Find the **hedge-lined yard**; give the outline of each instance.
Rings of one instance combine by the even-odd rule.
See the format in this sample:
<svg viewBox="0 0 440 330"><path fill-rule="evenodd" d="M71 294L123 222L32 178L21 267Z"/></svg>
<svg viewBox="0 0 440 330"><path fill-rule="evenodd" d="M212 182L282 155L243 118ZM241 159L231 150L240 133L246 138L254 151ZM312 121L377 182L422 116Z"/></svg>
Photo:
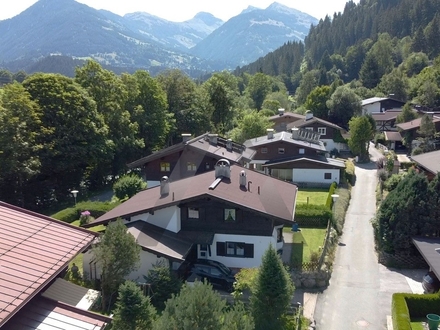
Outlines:
<svg viewBox="0 0 440 330"><path fill-rule="evenodd" d="M309 204L318 205L326 205L328 194L328 189L315 189L301 188L298 190L297 197L297 204L307 204L307 198L309 198L308 202Z"/></svg>

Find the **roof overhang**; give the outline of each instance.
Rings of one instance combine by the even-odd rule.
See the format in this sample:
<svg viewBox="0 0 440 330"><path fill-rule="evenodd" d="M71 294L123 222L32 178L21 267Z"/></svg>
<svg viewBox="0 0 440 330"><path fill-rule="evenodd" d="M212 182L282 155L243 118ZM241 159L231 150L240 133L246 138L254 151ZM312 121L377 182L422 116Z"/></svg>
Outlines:
<svg viewBox="0 0 440 330"><path fill-rule="evenodd" d="M430 267L432 271L436 274L437 278L440 278L440 238L415 237L412 239L414 244L423 257Z"/></svg>

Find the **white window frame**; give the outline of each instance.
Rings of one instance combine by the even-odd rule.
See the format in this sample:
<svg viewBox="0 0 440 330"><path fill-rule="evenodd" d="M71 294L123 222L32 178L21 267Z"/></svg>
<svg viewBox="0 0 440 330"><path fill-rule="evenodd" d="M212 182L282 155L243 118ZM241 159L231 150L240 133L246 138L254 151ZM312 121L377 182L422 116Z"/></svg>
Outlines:
<svg viewBox="0 0 440 330"><path fill-rule="evenodd" d="M285 154L285 148L278 148L278 154Z"/></svg>
<svg viewBox="0 0 440 330"><path fill-rule="evenodd" d="M268 148L266 147L262 147L260 150L262 154L267 154L268 152Z"/></svg>
<svg viewBox="0 0 440 330"><path fill-rule="evenodd" d="M305 154L305 149L304 148L300 148L299 150L299 154Z"/></svg>
<svg viewBox="0 0 440 330"><path fill-rule="evenodd" d="M318 133L322 135L326 135L326 127L318 127Z"/></svg>

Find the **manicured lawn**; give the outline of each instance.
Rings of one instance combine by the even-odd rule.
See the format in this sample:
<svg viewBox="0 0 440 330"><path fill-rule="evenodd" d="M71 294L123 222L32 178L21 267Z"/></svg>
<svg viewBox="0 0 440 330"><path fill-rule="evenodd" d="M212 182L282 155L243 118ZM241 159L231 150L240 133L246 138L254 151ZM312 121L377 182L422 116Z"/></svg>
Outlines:
<svg viewBox="0 0 440 330"><path fill-rule="evenodd" d="M411 319L411 329L414 330L424 330L425 328L422 322L426 322L426 318L425 320L417 319Z"/></svg>
<svg viewBox="0 0 440 330"><path fill-rule="evenodd" d="M320 249L323 245L326 233L326 228L301 228L301 231L297 232L293 232L293 236L292 257L291 256L292 263L301 263L310 262L311 253L316 252L320 253ZM285 227L283 230L287 232L291 232L291 228Z"/></svg>
<svg viewBox="0 0 440 330"><path fill-rule="evenodd" d="M297 199L297 204L307 204L307 198L309 198L308 203L310 204L321 205L325 205L327 200L328 194L328 190L324 189L311 189L301 188L298 190Z"/></svg>

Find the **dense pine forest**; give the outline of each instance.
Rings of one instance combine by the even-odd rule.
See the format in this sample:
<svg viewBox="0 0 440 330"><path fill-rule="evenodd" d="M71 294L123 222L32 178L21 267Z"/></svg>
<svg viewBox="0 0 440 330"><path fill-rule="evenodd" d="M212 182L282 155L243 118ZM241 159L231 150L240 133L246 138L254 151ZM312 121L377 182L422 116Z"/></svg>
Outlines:
<svg viewBox="0 0 440 330"><path fill-rule="evenodd" d="M83 196L103 188L127 171L126 164L160 149L181 141L181 133L191 133L194 137L209 130L239 142L264 134L269 125L268 117L277 113L279 108L301 113L310 110L317 116L335 123L347 129L350 118L360 113L360 101L368 97L392 95L396 99L434 109L440 106L440 0L361 0L359 4L348 2L343 12L320 21L318 25L312 27L304 43L290 42L255 62L232 72L218 72L196 82L180 71L171 70L155 74L140 70L133 73L116 73L92 61L77 67L72 78L59 74L0 71L0 200L35 210L44 210L72 198L70 191L78 188Z"/></svg>

